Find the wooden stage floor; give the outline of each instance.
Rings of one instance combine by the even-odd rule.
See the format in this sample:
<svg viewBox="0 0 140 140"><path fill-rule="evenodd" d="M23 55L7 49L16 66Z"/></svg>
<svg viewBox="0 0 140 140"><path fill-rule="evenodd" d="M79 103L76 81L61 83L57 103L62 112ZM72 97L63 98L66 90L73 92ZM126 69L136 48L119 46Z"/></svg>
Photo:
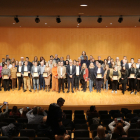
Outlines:
<svg viewBox="0 0 140 140"><path fill-rule="evenodd" d="M37 106L37 105L46 107L47 109L50 103L52 103L56 102L59 97L63 97L65 99L65 103L64 105L65 109L71 107L73 107L73 109L79 109L79 108L87 110L87 107L88 109L90 105L96 105L97 107L97 109L111 109L112 107L118 109L123 108L121 107L135 108L139 108L140 110L140 93L137 93L137 95L133 94L131 96L130 92L126 91L124 95L123 95L119 89L117 94L113 93L111 93L111 90L108 90L108 92L106 92L102 90L101 93L96 93L96 90L90 93L89 90L89 89L85 92L80 91L80 92L70 93L60 93L49 91L51 92L42 91L36 92L34 93L32 89L32 92L28 92L30 91L23 92L23 90L18 91L16 88L13 92L12 90L4 92L3 90L1 91L0 92L0 103L4 102L2 101L7 101L11 106L14 105L21 106L19 107L26 106ZM68 90L66 88L65 92Z"/></svg>

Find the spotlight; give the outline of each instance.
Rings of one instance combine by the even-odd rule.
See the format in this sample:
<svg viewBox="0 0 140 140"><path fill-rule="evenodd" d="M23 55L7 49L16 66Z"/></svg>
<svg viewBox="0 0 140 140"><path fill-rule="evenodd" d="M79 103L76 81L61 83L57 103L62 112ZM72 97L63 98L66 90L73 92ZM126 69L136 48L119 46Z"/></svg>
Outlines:
<svg viewBox="0 0 140 140"><path fill-rule="evenodd" d="M38 23L40 22L39 16L38 15L35 19L35 22Z"/></svg>
<svg viewBox="0 0 140 140"><path fill-rule="evenodd" d="M82 18L81 20L80 15L78 19L77 17L77 22L80 23L82 22Z"/></svg>
<svg viewBox="0 0 140 140"><path fill-rule="evenodd" d="M14 19L17 24L19 21L18 17L17 15Z"/></svg>
<svg viewBox="0 0 140 140"><path fill-rule="evenodd" d="M102 21L102 16L100 16L97 20L98 23L101 23Z"/></svg>
<svg viewBox="0 0 140 140"><path fill-rule="evenodd" d="M120 23L124 20L123 19L122 15L121 15L118 20L119 24Z"/></svg>
<svg viewBox="0 0 140 140"><path fill-rule="evenodd" d="M60 16L59 15L56 19L56 22L59 23L61 22Z"/></svg>

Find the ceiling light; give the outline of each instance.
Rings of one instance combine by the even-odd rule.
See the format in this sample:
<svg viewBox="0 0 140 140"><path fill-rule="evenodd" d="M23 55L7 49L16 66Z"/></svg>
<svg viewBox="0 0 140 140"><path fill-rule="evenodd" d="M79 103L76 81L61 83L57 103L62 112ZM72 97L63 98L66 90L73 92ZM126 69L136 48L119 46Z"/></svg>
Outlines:
<svg viewBox="0 0 140 140"><path fill-rule="evenodd" d="M13 24L15 24L14 22Z"/></svg>
<svg viewBox="0 0 140 140"><path fill-rule="evenodd" d="M106 27L107 27L107 26L106 25Z"/></svg>
<svg viewBox="0 0 140 140"><path fill-rule="evenodd" d="M112 23L109 24L112 25Z"/></svg>
<svg viewBox="0 0 140 140"><path fill-rule="evenodd" d="M39 16L38 15L35 19L35 22L38 23L40 22Z"/></svg>
<svg viewBox="0 0 140 140"><path fill-rule="evenodd" d="M101 23L102 21L102 16L100 16L97 20L98 23Z"/></svg>
<svg viewBox="0 0 140 140"><path fill-rule="evenodd" d="M78 23L78 25L79 25L79 24Z"/></svg>
<svg viewBox="0 0 140 140"><path fill-rule="evenodd" d="M61 22L60 16L59 15L56 19L56 22L59 23Z"/></svg>
<svg viewBox="0 0 140 140"><path fill-rule="evenodd" d="M136 27L136 26L135 25L135 27Z"/></svg>
<svg viewBox="0 0 140 140"><path fill-rule="evenodd" d="M82 22L82 18L81 20L80 15L78 19L77 17L77 22L80 23Z"/></svg>
<svg viewBox="0 0 140 140"><path fill-rule="evenodd" d="M47 24L46 22L45 25Z"/></svg>
<svg viewBox="0 0 140 140"><path fill-rule="evenodd" d="M118 21L120 24L123 20L122 15L121 15L118 20Z"/></svg>
<svg viewBox="0 0 140 140"><path fill-rule="evenodd" d="M20 27L21 27L21 26L20 25Z"/></svg>
<svg viewBox="0 0 140 140"><path fill-rule="evenodd" d="M89 5L83 4L79 5L82 6L87 6Z"/></svg>
<svg viewBox="0 0 140 140"><path fill-rule="evenodd" d="M17 15L14 19L17 24L19 21L18 17Z"/></svg>
<svg viewBox="0 0 140 140"><path fill-rule="evenodd" d="M77 27L79 27L78 25Z"/></svg>

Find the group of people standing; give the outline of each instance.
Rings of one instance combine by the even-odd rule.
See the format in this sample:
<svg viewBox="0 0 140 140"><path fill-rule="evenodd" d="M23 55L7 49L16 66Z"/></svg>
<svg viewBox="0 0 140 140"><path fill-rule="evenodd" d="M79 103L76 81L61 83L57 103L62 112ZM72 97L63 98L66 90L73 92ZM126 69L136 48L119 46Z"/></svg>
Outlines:
<svg viewBox="0 0 140 140"><path fill-rule="evenodd" d="M119 89L119 85L122 84L122 93L124 94L128 85L128 90L131 91L131 94L139 92L140 88L140 59L138 59L137 65L132 57L129 64L126 56L120 61L118 56L115 60L109 56L102 61L100 56L98 56L98 60L95 60L91 54L89 59L89 61L85 51L83 51L81 56L76 60L71 60L69 55L66 56L66 60L62 57L58 58L57 53L54 58L51 54L50 59L47 63L41 55L39 62L37 56L34 57L34 61L30 62L28 57L26 57L25 62L23 57L21 57L21 61L15 61L15 58L10 59L8 54L6 58L2 58L2 62L0 64L0 86L3 80L2 84L4 87L4 91L10 90L10 84L13 90L17 87L19 91L21 87L21 84L25 93L28 85L29 92L32 92L31 89L38 90L36 91L43 90L50 91L50 88L52 88L52 91L56 91L60 94L61 88L63 93L65 93L64 89L68 87L67 93L71 92L74 93L74 89L76 91L80 91L79 83L81 83L82 91L86 92L88 86L86 81L89 81L89 91L92 92L94 87L97 92L101 92L101 88L108 90L109 88L112 89L112 93L117 93L117 89ZM1 91L1 85L0 88Z"/></svg>

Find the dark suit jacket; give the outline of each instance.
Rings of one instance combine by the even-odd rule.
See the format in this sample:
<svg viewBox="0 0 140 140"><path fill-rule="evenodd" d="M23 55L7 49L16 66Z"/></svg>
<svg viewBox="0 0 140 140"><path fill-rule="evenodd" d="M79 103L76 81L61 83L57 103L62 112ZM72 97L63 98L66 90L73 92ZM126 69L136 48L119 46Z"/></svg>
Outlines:
<svg viewBox="0 0 140 140"><path fill-rule="evenodd" d="M28 73L29 78L31 73L31 67L29 66L31 65L27 65L27 71L29 71L30 73ZM22 74L24 74L24 69L25 65L23 65L22 68Z"/></svg>
<svg viewBox="0 0 140 140"><path fill-rule="evenodd" d="M98 61L102 66L103 62L102 60L95 60Z"/></svg>
<svg viewBox="0 0 140 140"><path fill-rule="evenodd" d="M81 60L81 67L83 63L86 63L87 68L89 65L89 61L87 60Z"/></svg>
<svg viewBox="0 0 140 140"><path fill-rule="evenodd" d="M72 75L73 79L76 73L76 68L73 64L72 67ZM67 72L68 78L70 75L70 65L68 65L66 70Z"/></svg>
<svg viewBox="0 0 140 140"><path fill-rule="evenodd" d="M32 67L32 63L29 61L28 60L28 64L31 68Z"/></svg>
<svg viewBox="0 0 140 140"><path fill-rule="evenodd" d="M98 68L97 66L95 69L94 75L95 73L95 78L97 76L97 72ZM102 67L101 66L101 70L102 78L104 75L104 71Z"/></svg>

